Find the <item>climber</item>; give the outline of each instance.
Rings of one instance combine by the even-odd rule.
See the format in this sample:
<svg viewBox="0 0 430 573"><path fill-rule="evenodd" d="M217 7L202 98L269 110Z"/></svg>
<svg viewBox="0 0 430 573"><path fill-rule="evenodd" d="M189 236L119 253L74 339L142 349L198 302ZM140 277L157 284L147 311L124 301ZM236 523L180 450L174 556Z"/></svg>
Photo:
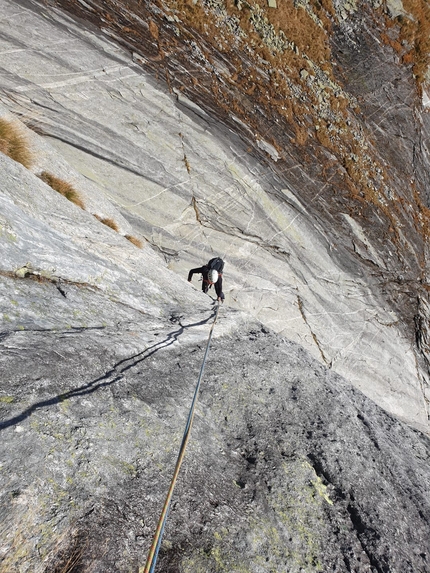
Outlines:
<svg viewBox="0 0 430 573"><path fill-rule="evenodd" d="M214 284L217 297L217 300L223 302L225 297L222 291L222 274L224 266L224 262L221 258L217 257L212 259L204 266L190 270L188 276L188 281L191 282L193 274L198 273L202 273L202 290L205 294Z"/></svg>

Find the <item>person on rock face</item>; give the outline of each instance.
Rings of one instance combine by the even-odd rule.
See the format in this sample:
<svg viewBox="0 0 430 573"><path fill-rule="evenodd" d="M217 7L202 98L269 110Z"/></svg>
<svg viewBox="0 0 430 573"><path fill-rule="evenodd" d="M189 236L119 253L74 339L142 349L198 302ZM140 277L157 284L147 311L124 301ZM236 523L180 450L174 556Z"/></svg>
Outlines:
<svg viewBox="0 0 430 573"><path fill-rule="evenodd" d="M202 274L202 290L205 294L214 284L217 297L217 300L223 302L225 297L222 288L224 261L221 258L217 257L212 259L204 266L190 270L188 276L188 281L191 282L193 274L198 273Z"/></svg>

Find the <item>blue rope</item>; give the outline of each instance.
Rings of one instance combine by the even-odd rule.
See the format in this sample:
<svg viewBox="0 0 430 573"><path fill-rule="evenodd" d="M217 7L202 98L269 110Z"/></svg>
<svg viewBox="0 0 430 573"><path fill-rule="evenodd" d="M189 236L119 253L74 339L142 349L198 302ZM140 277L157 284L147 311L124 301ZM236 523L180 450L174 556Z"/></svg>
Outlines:
<svg viewBox="0 0 430 573"><path fill-rule="evenodd" d="M171 482L159 520L152 544L148 556L144 571L144 573L154 573L155 568L167 518L170 508L170 504L173 492L179 472L185 453L185 451L192 427L197 400L207 357L214 328L218 316L220 305L218 301L217 311L209 335L206 348L194 394L182 440L173 476Z"/></svg>

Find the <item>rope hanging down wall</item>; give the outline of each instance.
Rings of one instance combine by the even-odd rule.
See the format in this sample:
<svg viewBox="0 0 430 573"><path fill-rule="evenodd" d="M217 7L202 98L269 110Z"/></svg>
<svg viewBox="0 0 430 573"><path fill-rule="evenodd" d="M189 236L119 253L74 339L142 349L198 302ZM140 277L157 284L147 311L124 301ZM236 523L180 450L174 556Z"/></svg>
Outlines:
<svg viewBox="0 0 430 573"><path fill-rule="evenodd" d="M206 348L194 394L187 421L175 468L171 482L157 526L144 570L144 573L154 573L156 563L165 525L167 519L173 492L185 453L186 448L190 435L194 418L194 414L202 378L213 332L215 324L217 320L220 306L218 301L216 313L209 335Z"/></svg>

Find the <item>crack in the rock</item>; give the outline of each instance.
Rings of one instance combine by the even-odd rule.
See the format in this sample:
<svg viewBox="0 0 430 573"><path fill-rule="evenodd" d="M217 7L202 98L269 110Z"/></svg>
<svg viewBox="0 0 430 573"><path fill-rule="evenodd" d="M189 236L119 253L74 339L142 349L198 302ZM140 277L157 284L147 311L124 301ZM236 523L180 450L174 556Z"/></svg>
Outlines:
<svg viewBox="0 0 430 573"><path fill-rule="evenodd" d="M368 558L371 566L374 568L375 573L389 573L389 570L383 565L379 561L368 547L363 538L366 535L370 535L376 538L379 538L379 534L372 528L365 524L357 508L349 502L346 508L350 518L351 523L361 547Z"/></svg>
<svg viewBox="0 0 430 573"><path fill-rule="evenodd" d="M183 154L183 161L187 171L189 175L191 171L191 169L185 150L185 146L182 133L179 133L179 138L180 136L182 146Z"/></svg>
<svg viewBox="0 0 430 573"><path fill-rule="evenodd" d="M72 286L83 287L95 290L101 290L96 286L86 282L82 282L72 281L63 277L53 276L50 277L43 274L43 271L31 268L29 265L15 271L10 271L0 270L0 276L2 276L18 280L22 280L26 279L41 283L53 284L66 299L66 295L59 282ZM18 272L22 270L22 274Z"/></svg>
<svg viewBox="0 0 430 573"><path fill-rule="evenodd" d="M301 315L303 320L308 328L315 343L320 353L323 360L327 365L331 367L332 363L331 361L328 361L325 355L316 335L313 331L310 325L307 320L306 316L304 312L303 302L300 296L297 296L298 306Z"/></svg>
<svg viewBox="0 0 430 573"><path fill-rule="evenodd" d="M60 284L57 284L57 289L64 298L67 298L65 290L62 288Z"/></svg>
<svg viewBox="0 0 430 573"><path fill-rule="evenodd" d="M193 196L191 200L191 204L195 212L196 217L196 221L200 224L203 224L201 218L197 203L197 201L194 195Z"/></svg>
<svg viewBox="0 0 430 573"><path fill-rule="evenodd" d="M359 414L358 412L357 417L362 423L364 427L365 433L366 433L373 444L377 451L380 451L380 447L379 444L372 427L371 426L364 416L360 413Z"/></svg>

